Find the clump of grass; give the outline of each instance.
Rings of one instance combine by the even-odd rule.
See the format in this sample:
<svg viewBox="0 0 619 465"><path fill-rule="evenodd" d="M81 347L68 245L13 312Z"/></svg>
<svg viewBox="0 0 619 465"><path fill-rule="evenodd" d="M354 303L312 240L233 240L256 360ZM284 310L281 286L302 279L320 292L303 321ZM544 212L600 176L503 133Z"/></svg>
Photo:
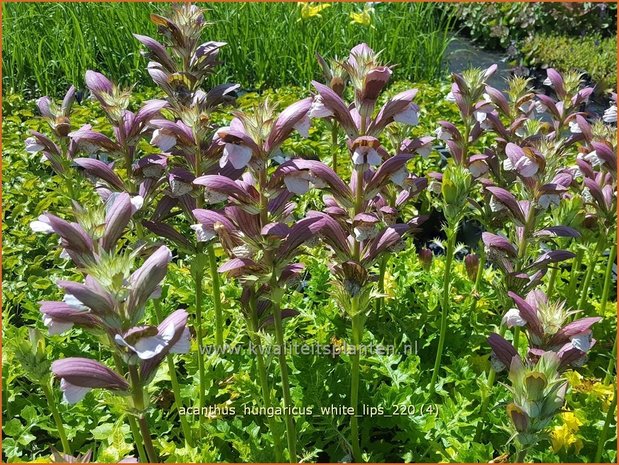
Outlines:
<svg viewBox="0 0 619 465"><path fill-rule="evenodd" d="M430 3L395 4L389 3L375 5L367 25L352 22L350 14L364 10L364 3L334 3L316 16L302 19L300 6L295 3L239 3L210 3L207 17L211 23L204 40L226 41L229 45L222 52L224 65L214 79L238 82L247 88L257 89L291 84L304 86L319 73L315 61L315 53L344 56L355 43L366 42L376 50L383 50L383 61L399 64L395 72L397 78L419 81L434 80L443 76L443 56L450 39L453 20L452 9L441 9ZM138 29L143 35L156 34L148 15L154 11L167 9L167 4L127 3L13 3L3 5L3 87L5 91L24 92L32 95L49 94L60 96L71 83L82 87L86 69L95 69L110 75L118 76L121 84L150 84L150 79L145 72L139 44L130 34Z"/></svg>

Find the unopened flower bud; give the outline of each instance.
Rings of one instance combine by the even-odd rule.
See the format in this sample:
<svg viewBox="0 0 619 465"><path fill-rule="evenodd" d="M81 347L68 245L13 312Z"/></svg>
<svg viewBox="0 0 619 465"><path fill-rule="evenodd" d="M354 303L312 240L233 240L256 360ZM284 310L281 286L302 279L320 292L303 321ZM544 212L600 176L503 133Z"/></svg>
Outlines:
<svg viewBox="0 0 619 465"><path fill-rule="evenodd" d="M476 279L479 267L479 256L473 253L466 255L464 260L466 271L468 276L471 281L475 281Z"/></svg>
<svg viewBox="0 0 619 465"><path fill-rule="evenodd" d="M527 413L521 408L514 403L510 403L507 407L507 412L516 430L521 433L527 431L529 424L529 419Z"/></svg>
<svg viewBox="0 0 619 465"><path fill-rule="evenodd" d="M419 252L418 256L421 263L425 271L429 271L431 267L433 256L432 252L430 249L423 247Z"/></svg>

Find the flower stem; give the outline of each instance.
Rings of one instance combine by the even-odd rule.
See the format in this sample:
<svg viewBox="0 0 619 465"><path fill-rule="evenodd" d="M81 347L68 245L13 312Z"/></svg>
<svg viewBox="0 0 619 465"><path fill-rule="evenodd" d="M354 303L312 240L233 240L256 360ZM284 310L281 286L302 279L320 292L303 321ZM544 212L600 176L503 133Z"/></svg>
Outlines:
<svg viewBox="0 0 619 465"><path fill-rule="evenodd" d="M47 401L59 435L64 453L68 455L72 454L71 448L69 443L67 437L61 417L59 412L57 408L56 402L48 385L46 380L46 382L42 384L42 388Z"/></svg>
<svg viewBox="0 0 619 465"><path fill-rule="evenodd" d="M378 292L382 295L376 299L376 311L377 317L380 313L384 303L384 299L383 295L385 291L385 275L388 259L387 254L382 256L379 264L378 287Z"/></svg>
<svg viewBox="0 0 619 465"><path fill-rule="evenodd" d="M338 161L338 156L337 152L338 146L338 126L334 120L331 129L331 133L332 155L332 168L335 173L337 173Z"/></svg>
<svg viewBox="0 0 619 465"><path fill-rule="evenodd" d="M213 246L210 242L206 246L209 262L209 267L211 276L213 300L215 313L215 321L216 329L215 333L216 345L218 348L222 348L224 343L223 336L223 317L221 297L220 286L220 278L217 269L217 262Z"/></svg>
<svg viewBox="0 0 619 465"><path fill-rule="evenodd" d="M595 249L591 252L590 261L582 288L582 292L581 297L578 304L577 309L583 310L588 297L590 284L595 270L599 252L603 249L605 239L602 235L599 240Z"/></svg>
<svg viewBox="0 0 619 465"><path fill-rule="evenodd" d="M524 461L526 457L526 449L522 448L519 448L517 451L515 458L514 463L524 463Z"/></svg>
<svg viewBox="0 0 619 465"><path fill-rule="evenodd" d="M144 401L144 388L142 385L136 365L130 364L128 365L131 384L133 401L135 409L139 412L138 417L138 421L145 449L150 463L159 463L159 458L154 448L148 424L145 418L145 411L146 405Z"/></svg>
<svg viewBox="0 0 619 465"><path fill-rule="evenodd" d="M550 299L554 291L557 276L558 272L558 266L555 266L552 270L549 278L546 295L547 295L548 299Z"/></svg>
<svg viewBox="0 0 619 465"><path fill-rule="evenodd" d="M611 380L613 371L615 367L616 358L617 352L617 339L615 336L615 340L608 366L607 368L605 377L603 383L605 384L609 384Z"/></svg>
<svg viewBox="0 0 619 465"><path fill-rule="evenodd" d="M605 275L602 295L600 303L600 312L602 315L605 311L609 296L612 277L613 266L615 263L617 248L615 244L611 245L607 265Z"/></svg>
<svg viewBox="0 0 619 465"><path fill-rule="evenodd" d="M481 283L486 262L486 255L483 246L479 250L479 267L476 275L475 280L471 294L473 298L473 301L469 313L473 319L474 323L477 324L478 320L477 312L476 311L478 303L480 299L478 292Z"/></svg>
<svg viewBox="0 0 619 465"><path fill-rule="evenodd" d="M439 342L437 350L433 373L429 388L430 390L429 395L432 396L435 391L435 384L438 378L445 341L447 329L447 319L449 299L452 265L455 248L456 234L458 223L447 229L448 237L448 241L446 251L445 269L441 305L441 318Z"/></svg>
<svg viewBox="0 0 619 465"><path fill-rule="evenodd" d="M520 334L520 328L519 326L515 326L513 330L513 345L516 351L517 353L519 348Z"/></svg>
<svg viewBox="0 0 619 465"><path fill-rule="evenodd" d="M616 418L617 394L616 387L614 387L614 392L613 399L609 408L606 416L605 421L603 428L599 437L597 449L595 457L593 463L601 463L601 460L610 425L613 418Z"/></svg>
<svg viewBox="0 0 619 465"><path fill-rule="evenodd" d="M198 345L198 360L199 382L199 406L201 412L205 406L205 373L203 347L202 317L203 297L203 275L204 271L203 262L203 255L198 253L194 260L192 274L194 279L195 295L195 325L196 337ZM200 422L204 420L204 415L200 415Z"/></svg>
<svg viewBox="0 0 619 465"><path fill-rule="evenodd" d="M290 412L292 405L288 375L288 370L285 350L283 330L280 303L278 298L274 298L273 305L273 312L276 342L279 347L278 356L284 402L284 416L286 424L287 441L288 445L289 459L290 463L297 463L296 442L297 440L294 419Z"/></svg>
<svg viewBox="0 0 619 465"><path fill-rule="evenodd" d="M572 269L569 286L566 294L570 305L574 305L573 298L576 294L576 287L578 279L580 273L580 269L584 255L584 248L579 247L577 251L572 265Z"/></svg>
<svg viewBox="0 0 619 465"><path fill-rule="evenodd" d="M248 319L248 323L251 329L250 337L255 348L257 369L262 392L264 407L268 410L272 408L272 403L268 378L262 347L258 333L258 320L254 304L252 311L251 319ZM283 452L281 441L281 437L274 416L267 416L267 419L273 440L276 462L282 462Z"/></svg>
<svg viewBox="0 0 619 465"><path fill-rule="evenodd" d="M166 357L168 365L168 369L172 386L176 406L178 410L183 407L183 403L179 384L173 357L170 353ZM193 447L193 443L190 428L185 415L179 413L179 417L185 441L188 446ZM161 311L161 304L159 300L155 298L154 303L154 307L157 320L160 323L163 319Z"/></svg>
<svg viewBox="0 0 619 465"><path fill-rule="evenodd" d="M360 462L362 458L362 454L360 445L357 413L359 384L360 358L360 345L362 338L364 327L363 309L360 308L360 295L354 295L351 300L352 340L354 348L354 352L351 356L351 393L350 400L353 413L351 417L351 441L353 461ZM364 177L363 165L356 165L354 175L356 175L354 212L355 216L363 210L364 197L363 185ZM360 261L360 242L354 239L353 244L353 260ZM361 132L365 132L364 123L365 119L363 116Z"/></svg>
<svg viewBox="0 0 619 465"><path fill-rule="evenodd" d="M145 451L142 439L138 425L135 418L132 414L127 415L127 420L129 424L136 447L139 456L142 463L148 463L149 461ZM114 353L113 356L115 362L116 368L119 373L125 373L122 361L120 357L117 353Z"/></svg>
<svg viewBox="0 0 619 465"><path fill-rule="evenodd" d="M351 423L351 439L353 462L362 462L362 454L360 446L357 409L358 409L358 402L360 371L360 347L363 331L363 322L360 316L359 299L359 295L352 298L352 310L353 314L352 321L352 339L354 352L351 356L352 373L351 380L351 406L352 410Z"/></svg>

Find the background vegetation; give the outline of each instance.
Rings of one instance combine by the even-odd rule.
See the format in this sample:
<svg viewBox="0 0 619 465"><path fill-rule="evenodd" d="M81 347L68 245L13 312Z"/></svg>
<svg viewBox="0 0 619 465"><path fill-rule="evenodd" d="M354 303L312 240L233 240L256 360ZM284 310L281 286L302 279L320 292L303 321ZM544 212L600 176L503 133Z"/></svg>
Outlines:
<svg viewBox="0 0 619 465"><path fill-rule="evenodd" d="M431 3L378 4L370 9L359 3L334 3L323 9L305 9L296 3L209 3L207 17L211 23L208 40L228 42L221 55L223 65L213 79L218 82L238 82L245 88L275 87L292 84L305 86L319 75L315 55L317 51L326 56L343 56L357 43L366 42L376 50L384 50L383 59L390 63L398 63L395 73L398 78L416 81L435 80L446 75L442 64L452 28L452 8L442 9ZM3 92L26 92L32 96L50 94L61 96L71 83L83 88L83 75L88 68L118 77L121 84L151 84L140 53L140 43L131 36L136 30L145 35L156 35L155 26L148 20L151 12L165 9L166 4L148 3L3 3Z"/></svg>
<svg viewBox="0 0 619 465"><path fill-rule="evenodd" d="M460 32L484 47L507 52L516 64L528 67L533 71L553 67L563 72L574 71L583 73L598 86L598 93L617 87L617 5L612 3L536 2L515 2L513 3L474 3L458 5L456 16Z"/></svg>

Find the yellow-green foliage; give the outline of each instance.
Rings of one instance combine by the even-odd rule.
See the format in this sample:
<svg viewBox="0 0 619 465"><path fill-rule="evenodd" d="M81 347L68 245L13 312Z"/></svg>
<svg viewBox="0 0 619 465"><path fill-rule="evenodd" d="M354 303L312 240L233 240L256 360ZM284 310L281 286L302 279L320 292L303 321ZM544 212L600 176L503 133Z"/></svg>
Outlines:
<svg viewBox="0 0 619 465"><path fill-rule="evenodd" d="M575 38L563 36L545 35L536 35L528 39L524 44L522 49L527 65L553 67L562 72L569 71L575 71L585 73L598 85L598 90L615 89L617 80L617 48L616 37L607 38L591 37L583 37Z"/></svg>

